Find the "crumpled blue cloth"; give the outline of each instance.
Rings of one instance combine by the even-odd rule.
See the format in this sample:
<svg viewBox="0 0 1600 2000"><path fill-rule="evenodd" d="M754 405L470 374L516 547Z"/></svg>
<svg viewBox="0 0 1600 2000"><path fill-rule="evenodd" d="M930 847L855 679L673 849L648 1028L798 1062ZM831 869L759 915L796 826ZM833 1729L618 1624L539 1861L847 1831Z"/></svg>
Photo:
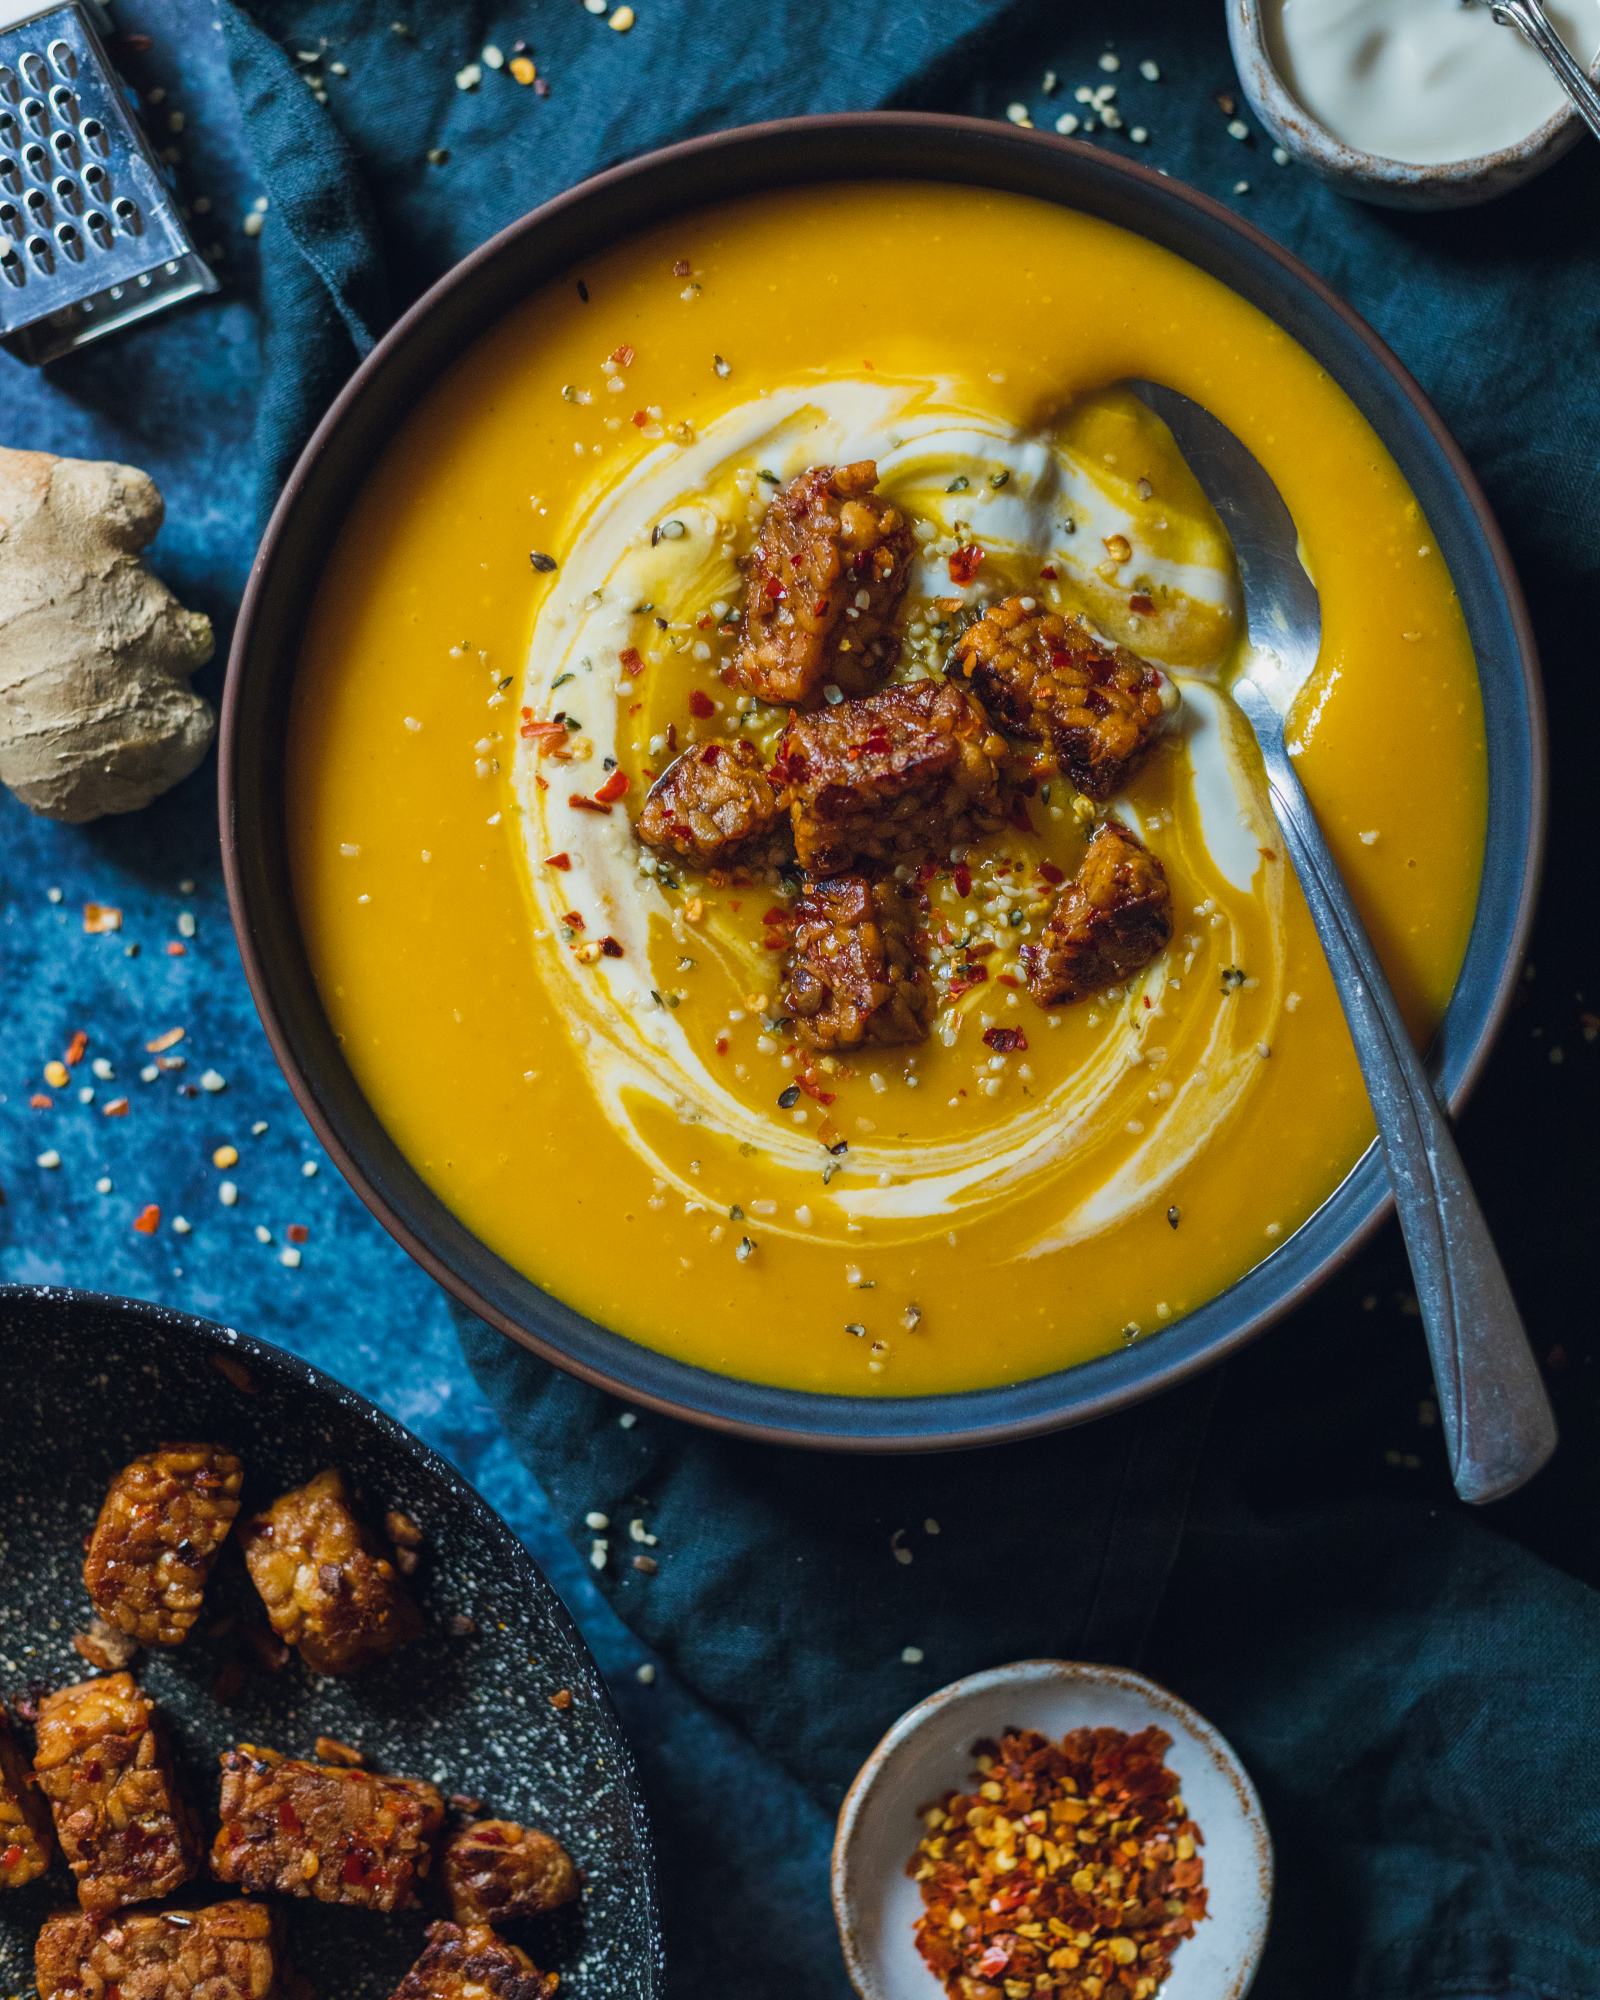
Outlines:
<svg viewBox="0 0 1600 2000"><path fill-rule="evenodd" d="M1267 2000L1600 1997L1600 1763L1591 1729L1600 1677L1591 1270L1570 1223L1596 1196L1594 1059L1578 996L1598 990L1585 858L1599 376L1591 363L1600 304L1596 161L1587 151L1490 212L1401 218L1354 207L1227 131L1231 77L1219 9L1153 0L1137 14L960 0L936 7L784 0L696 9L650 0L627 35L568 0L514 10L462 0L221 0L220 53L198 50L215 172L268 198L258 252L219 300L66 365L49 394L0 369L0 407L43 413L42 442L150 463L169 493L168 573L224 617L247 560L251 530L330 396L391 317L460 253L583 174L654 144L751 118L885 103L1053 119L1079 83L1117 82L1127 122L1149 129L1142 156L1236 203L1354 299L1425 382L1487 483L1531 595L1557 713L1554 868L1528 1002L1481 1088L1464 1138L1561 1400L1567 1449L1529 1495L1483 1522L1453 1503L1426 1423L1427 1368L1392 1233L1248 1357L1136 1413L1052 1440L959 1458L837 1463L710 1438L648 1415L624 1429L617 1406L460 1318L469 1378L440 1353L440 1308L341 1193L334 1211L347 1274L307 1265L324 1332L197 1233L177 1269L135 1282L128 1238L63 1193L86 1252L65 1275L150 1290L306 1346L446 1444L537 1546L618 1676L639 1656L594 1602L581 1565L588 1511L648 1524L657 1574L614 1565L600 1584L657 1669L655 1685L618 1684L653 1798L668 1911L670 1992L725 2000L846 2000L825 1892L830 1817L853 1769L899 1710L961 1671L1033 1653L1121 1658L1153 1672L1217 1720L1253 1769L1278 1846L1277 1917L1257 1992ZM91 833L100 867L154 878L163 832L206 825L192 784L120 839ZM7 1276L42 1268L25 1225L55 1218L28 1174L11 1172ZM60 869L80 849L8 811L0 868ZM507 51L529 38L549 97L493 73L457 88L486 41ZM32 986L56 979L43 920L16 898L6 919ZM98 976L115 1006L126 997L86 950L52 992L61 1015ZM210 974L202 1022L240 1015L237 969ZM425 1324L426 1362L378 1329L386 1303L397 1325ZM219 133L230 83L250 164ZM208 33L212 10L171 0L189 29ZM575 1538L577 1558L551 1539L550 1515ZM1112 33L1122 68L1098 67Z"/></svg>

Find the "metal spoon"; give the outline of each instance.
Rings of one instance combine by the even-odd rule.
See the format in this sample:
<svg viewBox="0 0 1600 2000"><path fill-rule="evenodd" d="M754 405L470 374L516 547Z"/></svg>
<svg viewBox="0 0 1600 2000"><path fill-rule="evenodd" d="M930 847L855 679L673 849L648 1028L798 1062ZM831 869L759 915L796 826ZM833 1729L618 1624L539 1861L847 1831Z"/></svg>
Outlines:
<svg viewBox="0 0 1600 2000"><path fill-rule="evenodd" d="M1232 432L1202 407L1168 386L1137 380L1131 388L1165 423L1232 540L1241 579L1251 647L1249 671L1230 690L1253 729L1265 760L1271 801L1331 969L1373 1107L1412 1269L1437 1385L1440 1414L1456 1491L1468 1502L1483 1503L1509 1494L1535 1474L1554 1450L1557 1431L1547 1395L1491 1235L1430 1082L1411 1042L1383 968L1353 904L1286 748L1285 719L1317 663L1321 629L1319 596L1299 557L1294 520L1264 468Z"/></svg>
<svg viewBox="0 0 1600 2000"><path fill-rule="evenodd" d="M1497 22L1517 29L1551 69L1592 133L1600 139L1600 94L1583 65L1574 57L1546 13L1541 0L1468 0L1468 4L1486 5Z"/></svg>

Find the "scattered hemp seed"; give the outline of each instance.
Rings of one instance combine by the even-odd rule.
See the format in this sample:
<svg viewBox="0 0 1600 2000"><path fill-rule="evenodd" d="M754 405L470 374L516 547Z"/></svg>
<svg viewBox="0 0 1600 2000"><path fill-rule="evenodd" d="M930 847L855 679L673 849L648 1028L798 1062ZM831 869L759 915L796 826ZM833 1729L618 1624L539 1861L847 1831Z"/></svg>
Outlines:
<svg viewBox="0 0 1600 2000"><path fill-rule="evenodd" d="M741 1262L747 1261L755 1252L757 1247L754 1241L747 1236L743 1236L735 1250L736 1259Z"/></svg>
<svg viewBox="0 0 1600 2000"><path fill-rule="evenodd" d="M1174 1204L1168 1207L1166 1214L1166 1218L1170 1227L1175 1230L1180 1226L1181 1212L1178 1206Z"/></svg>
<svg viewBox="0 0 1600 2000"><path fill-rule="evenodd" d="M731 364L720 354L714 354L712 360L713 369L718 377L724 379L728 378L732 372Z"/></svg>

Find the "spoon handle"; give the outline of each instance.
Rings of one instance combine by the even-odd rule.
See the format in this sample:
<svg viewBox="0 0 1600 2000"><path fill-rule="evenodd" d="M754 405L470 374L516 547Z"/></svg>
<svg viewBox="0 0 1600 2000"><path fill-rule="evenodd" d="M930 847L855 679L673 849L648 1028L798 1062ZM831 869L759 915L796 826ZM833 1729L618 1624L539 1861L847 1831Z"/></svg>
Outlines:
<svg viewBox="0 0 1600 2000"><path fill-rule="evenodd" d="M1557 1440L1553 1411L1489 1229L1432 1086L1408 1034L1388 981L1287 752L1281 720L1253 682L1238 681L1234 691L1261 744L1275 812L1333 975L1374 1111L1412 1269L1437 1385L1440 1415L1456 1490L1465 1501L1480 1503L1503 1497L1530 1479L1549 1458Z"/></svg>
<svg viewBox="0 0 1600 2000"><path fill-rule="evenodd" d="M1546 13L1540 0L1490 0L1490 8L1497 22L1516 28L1550 67L1593 134L1600 139L1600 95L1584 66L1574 57Z"/></svg>

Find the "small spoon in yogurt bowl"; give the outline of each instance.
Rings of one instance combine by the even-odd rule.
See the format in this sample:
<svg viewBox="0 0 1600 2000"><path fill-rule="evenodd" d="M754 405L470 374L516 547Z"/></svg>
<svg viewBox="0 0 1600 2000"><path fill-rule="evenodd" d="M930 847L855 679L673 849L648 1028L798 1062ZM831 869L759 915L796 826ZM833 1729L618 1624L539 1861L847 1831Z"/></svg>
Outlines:
<svg viewBox="0 0 1600 2000"><path fill-rule="evenodd" d="M1321 613L1317 590L1301 559L1294 520L1267 471L1234 433L1200 405L1168 386L1140 380L1129 386L1165 423L1232 540L1241 582L1248 636L1247 669L1229 689L1261 746L1272 806L1331 970L1374 1112L1430 1349L1452 1478L1462 1499L1479 1504L1503 1497L1529 1480L1548 1459L1556 1443L1555 1417L1490 1232L1436 1095L1402 1018L1394 994L1296 771L1284 734L1297 698L1312 677L1321 647Z"/></svg>

